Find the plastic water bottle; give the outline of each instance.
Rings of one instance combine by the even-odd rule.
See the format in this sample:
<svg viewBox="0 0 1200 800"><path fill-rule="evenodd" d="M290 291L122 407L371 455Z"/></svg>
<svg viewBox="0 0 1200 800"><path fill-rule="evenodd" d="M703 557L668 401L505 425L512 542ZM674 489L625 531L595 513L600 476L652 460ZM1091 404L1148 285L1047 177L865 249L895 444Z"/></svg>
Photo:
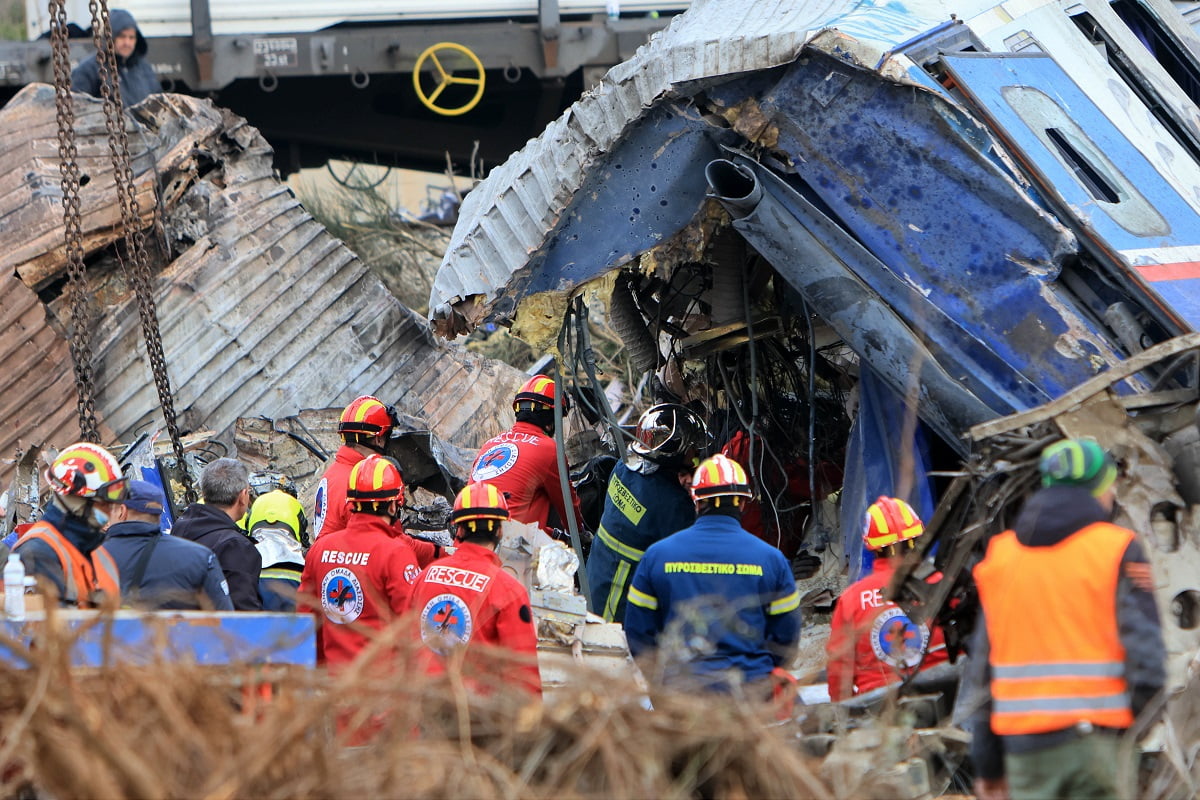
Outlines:
<svg viewBox="0 0 1200 800"><path fill-rule="evenodd" d="M5 593L4 610L6 619L12 621L24 621L26 617L25 604L25 569L19 553L10 553L7 562L4 567L3 574Z"/></svg>
<svg viewBox="0 0 1200 800"><path fill-rule="evenodd" d="M620 16L620 0L606 0L606 5L607 15L609 19L618 19Z"/></svg>

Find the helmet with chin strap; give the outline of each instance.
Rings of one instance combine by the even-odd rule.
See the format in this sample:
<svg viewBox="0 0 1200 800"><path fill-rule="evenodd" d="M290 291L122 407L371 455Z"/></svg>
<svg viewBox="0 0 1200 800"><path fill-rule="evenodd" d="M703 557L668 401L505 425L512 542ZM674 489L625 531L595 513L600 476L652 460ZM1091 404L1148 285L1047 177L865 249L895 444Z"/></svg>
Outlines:
<svg viewBox="0 0 1200 800"><path fill-rule="evenodd" d="M52 490L59 496L72 497L116 503L124 499L127 491L127 481L116 458L104 448L88 442L79 442L71 445L60 452L46 472L45 477Z"/></svg>
<svg viewBox="0 0 1200 800"><path fill-rule="evenodd" d="M379 455L371 455L354 465L350 473L347 491L347 499L353 508L377 507L394 501L403 502L405 493L405 487L400 471L393 460Z"/></svg>
<svg viewBox="0 0 1200 800"><path fill-rule="evenodd" d="M556 396L556 385L554 380L547 376L539 374L527 380L515 396L513 406L514 412L550 410L554 408ZM570 406L568 396L563 397L563 408L564 412L568 411Z"/></svg>
<svg viewBox="0 0 1200 800"><path fill-rule="evenodd" d="M492 484L481 482L469 484L460 491L456 498L450 519L453 525L466 525L473 533L476 529L479 521L488 521L487 530L493 530L496 524L510 518L510 514L506 499L501 491Z"/></svg>

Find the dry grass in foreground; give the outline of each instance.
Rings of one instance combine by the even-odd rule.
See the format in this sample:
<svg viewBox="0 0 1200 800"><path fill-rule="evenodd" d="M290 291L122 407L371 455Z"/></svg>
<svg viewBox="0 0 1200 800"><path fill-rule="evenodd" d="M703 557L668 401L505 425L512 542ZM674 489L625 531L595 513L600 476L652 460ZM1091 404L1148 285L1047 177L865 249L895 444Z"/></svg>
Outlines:
<svg viewBox="0 0 1200 800"><path fill-rule="evenodd" d="M469 698L461 684L431 681L407 671L399 678L379 679L358 668L331 679L321 671L291 670L270 675L254 668L203 668L178 663L83 670L68 668L64 640L43 636L36 650L19 650L32 664L27 670L0 664L0 796L21 792L58 798L202 798L453 797L818 797L833 796L783 728L773 727L768 710L691 695L655 697L655 712L645 711L636 692L581 673L578 691L558 691L542 706L521 702L510 693ZM346 731L358 725L371 731L366 744L352 747ZM265 700L267 678L273 679L274 693ZM0 646L20 647L6 639Z"/></svg>

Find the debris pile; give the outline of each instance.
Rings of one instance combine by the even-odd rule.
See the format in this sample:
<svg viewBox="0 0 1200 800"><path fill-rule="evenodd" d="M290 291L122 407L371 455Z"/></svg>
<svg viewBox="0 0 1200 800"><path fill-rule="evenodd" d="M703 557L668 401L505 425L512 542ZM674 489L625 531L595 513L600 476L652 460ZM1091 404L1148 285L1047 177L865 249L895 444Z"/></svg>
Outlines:
<svg viewBox="0 0 1200 800"><path fill-rule="evenodd" d="M470 449L509 422L508 400L521 379L517 370L433 339L423 319L400 303L356 255L322 228L274 175L271 148L244 120L206 101L178 95L154 95L125 115L133 167L149 247L163 343L182 429L208 431L229 446L237 418L256 414L283 421L302 410L339 405L364 392L383 396L442 438ZM7 276L0 290L0 356L9 406L0 418L0 453L11 454L18 442L62 444L74 438L74 395L66 337L61 193L53 88L30 84L0 111L6 191L0 199L0 263ZM120 225L100 99L73 96L82 185L80 194L97 386L97 410L105 441L133 441L140 432L161 426L132 293L121 267ZM7 481L12 467L3 466L0 481Z"/></svg>

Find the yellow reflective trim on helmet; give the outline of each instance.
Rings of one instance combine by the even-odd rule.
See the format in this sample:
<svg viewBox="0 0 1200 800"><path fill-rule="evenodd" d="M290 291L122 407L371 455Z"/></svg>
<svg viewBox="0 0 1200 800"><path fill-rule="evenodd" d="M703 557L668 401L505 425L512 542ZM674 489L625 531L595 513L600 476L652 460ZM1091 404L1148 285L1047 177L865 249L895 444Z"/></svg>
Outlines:
<svg viewBox="0 0 1200 800"><path fill-rule="evenodd" d="M658 610L658 602L657 598L639 590L632 585L629 590L628 601L632 604L648 610Z"/></svg>
<svg viewBox="0 0 1200 800"><path fill-rule="evenodd" d="M380 459L376 461L374 473L372 477L371 490L380 490L383 486L387 469L390 465L385 459Z"/></svg>

